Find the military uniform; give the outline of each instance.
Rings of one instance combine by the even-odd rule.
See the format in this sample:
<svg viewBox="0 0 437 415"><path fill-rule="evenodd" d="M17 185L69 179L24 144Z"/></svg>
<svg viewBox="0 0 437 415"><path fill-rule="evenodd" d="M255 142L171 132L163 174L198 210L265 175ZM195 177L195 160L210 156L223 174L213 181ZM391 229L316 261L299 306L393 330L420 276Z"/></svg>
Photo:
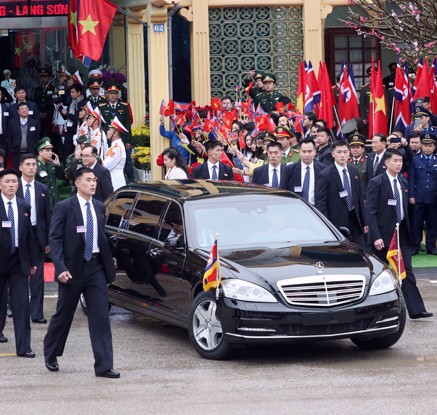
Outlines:
<svg viewBox="0 0 437 415"><path fill-rule="evenodd" d="M93 109L99 107L104 104L108 103L107 99L102 95L101 81L94 79L88 84L88 89L90 92L89 96L87 93L87 101L89 101ZM91 93L92 88L93 89L99 89L99 95L95 98Z"/></svg>
<svg viewBox="0 0 437 415"><path fill-rule="evenodd" d="M257 94L254 99L255 108L260 104L264 111L268 113L272 111L276 110L276 104L283 95L275 90L269 92L263 91ZM275 83L277 78L272 74L267 72L263 76L263 83L269 82L271 81Z"/></svg>
<svg viewBox="0 0 437 415"><path fill-rule="evenodd" d="M290 146L287 150L282 150L282 157L281 162L286 165L295 163L300 161L300 155L298 149L294 149ZM287 142L290 143L290 139L294 137L294 135L288 127L282 126L278 126L275 130L275 136L278 141L283 138L286 138Z"/></svg>
<svg viewBox="0 0 437 415"><path fill-rule="evenodd" d="M116 116L124 126L128 129L128 133L125 133L122 138L125 143L129 143L131 138L131 130L130 115L128 105L128 103L118 100L115 105L113 109L109 102L105 103L99 105L99 109L105 122L105 133L108 127Z"/></svg>
<svg viewBox="0 0 437 415"><path fill-rule="evenodd" d="M103 160L108 150L108 146L107 139L106 135L104 131L100 130L100 128L96 128L96 129L90 132L90 138L92 146L93 146L97 149L97 153L99 157Z"/></svg>
<svg viewBox="0 0 437 415"><path fill-rule="evenodd" d="M52 84L48 84L44 85L42 84L35 89L33 100L36 104L38 108L40 117L41 127L41 136L51 136L53 129L53 125L54 105L53 96L56 95L56 87ZM40 69L40 77L50 77L50 73L44 69Z"/></svg>

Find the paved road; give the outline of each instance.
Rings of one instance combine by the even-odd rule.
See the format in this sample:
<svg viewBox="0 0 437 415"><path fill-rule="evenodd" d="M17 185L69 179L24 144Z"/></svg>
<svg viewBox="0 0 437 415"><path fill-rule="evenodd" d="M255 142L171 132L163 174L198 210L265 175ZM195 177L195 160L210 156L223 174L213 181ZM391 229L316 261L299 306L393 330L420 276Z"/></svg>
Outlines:
<svg viewBox="0 0 437 415"><path fill-rule="evenodd" d="M191 347L186 331L159 323L113 306L111 317L114 338L115 366L121 373L121 379L114 380L94 378L93 363L85 316L78 309L64 356L59 359L60 373L50 373L45 369L42 354L42 342L47 326L32 325L32 346L37 355L35 359L17 358L14 354L12 324L9 319L5 333L12 341L0 345L0 411L1 415L90 414L203 414L369 414L373 415L432 414L437 413L437 317L428 320L408 321L404 337L390 350L374 352L363 352L347 340L292 345L253 347L238 354L232 361L217 362L201 359ZM420 279L419 285L429 309L437 313L437 283L432 283L427 279ZM56 298L46 298L46 316L53 314Z"/></svg>

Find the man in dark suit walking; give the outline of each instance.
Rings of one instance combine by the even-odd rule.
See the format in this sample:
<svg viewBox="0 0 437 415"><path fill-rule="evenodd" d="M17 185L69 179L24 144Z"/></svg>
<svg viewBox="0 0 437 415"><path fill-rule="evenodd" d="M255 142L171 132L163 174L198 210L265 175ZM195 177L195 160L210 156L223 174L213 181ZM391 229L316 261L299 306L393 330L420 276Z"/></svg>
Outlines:
<svg viewBox="0 0 437 415"><path fill-rule="evenodd" d="M14 306L13 318L17 357L35 358L35 354L31 349L30 309L28 295L28 277L36 272L36 255L30 220L30 208L23 200L16 197L19 184L19 173L12 169L6 169L0 172L0 188L1 192L0 215L1 224L0 233L0 298L3 294L6 281L8 281L10 293Z"/></svg>
<svg viewBox="0 0 437 415"><path fill-rule="evenodd" d="M349 147L346 142L338 140L332 144L332 154L335 161L333 165L327 167L319 174L319 178L316 184L316 207L338 228L343 227L347 227L351 233L352 241L365 249L364 234L368 231L365 218L363 195L362 195L358 169L347 164L350 154Z"/></svg>
<svg viewBox="0 0 437 415"><path fill-rule="evenodd" d="M107 198L113 191L111 176L109 170L97 162L97 148L87 143L82 150L82 162L84 166L92 169L94 173L97 178L97 184L96 191L93 197L94 199L99 201L104 202Z"/></svg>
<svg viewBox="0 0 437 415"><path fill-rule="evenodd" d="M44 291L44 255L49 253L49 244L50 208L50 200L48 187L43 184L35 180L37 169L37 159L34 154L28 153L21 156L19 168L22 174L17 193L17 197L24 200L31 208L30 217L37 255L37 270L34 275L30 278L30 291L31 295L30 306L30 312L31 318L34 323L44 324L48 322L44 317L43 311Z"/></svg>
<svg viewBox="0 0 437 415"><path fill-rule="evenodd" d="M410 235L408 211L408 195L407 184L400 174L403 162L402 155L398 150L392 149L387 151L384 162L386 166L386 173L378 175L369 181L367 189L367 203L369 227L369 240L375 253L383 262L387 262L387 252L397 224L399 222L399 235L400 245L407 277L402 281L402 290L410 318L422 318L431 317L432 313L426 311L423 300L416 285L416 280L412 269Z"/></svg>
<svg viewBox="0 0 437 415"><path fill-rule="evenodd" d="M44 353L46 368L51 371L59 371L57 357L62 355L80 295L83 293L89 310L88 317L89 330L95 362L94 367L96 377L119 378L121 374L113 369L113 360L112 337L108 310L109 306L107 285L115 279L115 270L112 254L104 232L105 206L100 202L92 198L95 193L97 180L92 170L85 167L76 171L75 180L77 195L58 203L53 211L50 230L50 242L51 254L55 267L55 275L58 282L58 299L56 311L51 320L44 341Z"/></svg>
<svg viewBox="0 0 437 415"><path fill-rule="evenodd" d="M282 187L295 193L301 196L306 200L313 205L315 204L315 188L321 172L327 166L319 161L315 159L316 153L316 146L313 139L305 139L301 142L300 153L301 161L293 164L288 167L287 179Z"/></svg>
<svg viewBox="0 0 437 415"><path fill-rule="evenodd" d="M385 172L386 166L384 162L386 154L387 139L384 134L376 133L372 138L371 144L372 146L372 152L368 155L367 159L365 179L366 177L366 184L374 177L381 174Z"/></svg>
<svg viewBox="0 0 437 415"><path fill-rule="evenodd" d="M4 150L5 152L5 158L7 157L8 153L7 137L8 137L7 133L8 123L10 115L10 109L3 103L1 103L0 106L0 148ZM2 93L0 90L0 103L1 101L2 97Z"/></svg>
<svg viewBox="0 0 437 415"><path fill-rule="evenodd" d="M281 163L282 157L282 146L279 142L271 141L266 145L266 151L268 159L268 163L256 168L253 170L252 183L276 188L283 188L287 180L288 175L286 166Z"/></svg>
<svg viewBox="0 0 437 415"><path fill-rule="evenodd" d="M40 137L39 123L40 122L29 116L29 109L26 103L20 103L17 110L19 117L11 119L8 124L8 145L13 157L13 164L15 169L18 169L20 158L23 154L35 151L35 147Z"/></svg>
<svg viewBox="0 0 437 415"><path fill-rule="evenodd" d="M234 175L231 167L221 162L222 156L224 149L223 144L218 140L209 140L205 145L206 150L208 157L207 161L200 165L195 167L192 172L192 178L195 179L230 180L234 180Z"/></svg>

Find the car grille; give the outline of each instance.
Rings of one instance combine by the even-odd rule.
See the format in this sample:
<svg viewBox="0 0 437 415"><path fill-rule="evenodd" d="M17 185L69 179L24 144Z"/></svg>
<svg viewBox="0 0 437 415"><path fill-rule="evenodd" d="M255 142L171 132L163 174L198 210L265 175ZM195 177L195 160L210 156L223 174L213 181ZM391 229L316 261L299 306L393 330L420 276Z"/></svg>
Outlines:
<svg viewBox="0 0 437 415"><path fill-rule="evenodd" d="M316 326L288 325L289 326L281 325L280 328L281 330L276 333L291 336L320 336L354 332L368 329L373 320L374 319L370 318L357 321L358 322Z"/></svg>
<svg viewBox="0 0 437 415"><path fill-rule="evenodd" d="M321 275L319 276L313 276L282 280L277 283L279 289L287 302L292 305L301 306L330 307L357 301L361 299L364 293L365 281L365 277L361 275Z"/></svg>

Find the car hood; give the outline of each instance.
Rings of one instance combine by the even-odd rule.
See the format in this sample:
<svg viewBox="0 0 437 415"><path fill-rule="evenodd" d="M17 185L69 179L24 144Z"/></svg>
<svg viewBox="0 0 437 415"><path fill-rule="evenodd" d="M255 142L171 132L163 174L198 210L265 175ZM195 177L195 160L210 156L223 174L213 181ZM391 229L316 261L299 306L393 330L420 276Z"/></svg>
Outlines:
<svg viewBox="0 0 437 415"><path fill-rule="evenodd" d="M220 250L220 256L224 278L232 276L260 284L260 280L275 288L277 281L290 278L320 275L364 275L368 282L373 275L377 275L384 269L384 265L374 256L360 249L354 244L346 242L309 246L289 246L278 248L261 247L253 249Z"/></svg>

